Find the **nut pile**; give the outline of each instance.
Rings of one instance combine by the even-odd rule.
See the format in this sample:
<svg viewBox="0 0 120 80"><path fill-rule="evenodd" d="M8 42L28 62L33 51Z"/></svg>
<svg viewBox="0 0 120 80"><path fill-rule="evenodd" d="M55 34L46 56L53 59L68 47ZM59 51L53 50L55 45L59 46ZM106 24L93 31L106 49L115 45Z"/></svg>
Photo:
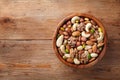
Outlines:
<svg viewBox="0 0 120 80"><path fill-rule="evenodd" d="M56 45L59 53L64 60L72 64L80 65L81 64L87 64L93 61L98 57L102 50L104 46L104 35L102 30L100 26L98 26L98 24L93 20L89 18L81 16L75 16L73 17L62 25L59 29L57 34Z"/></svg>

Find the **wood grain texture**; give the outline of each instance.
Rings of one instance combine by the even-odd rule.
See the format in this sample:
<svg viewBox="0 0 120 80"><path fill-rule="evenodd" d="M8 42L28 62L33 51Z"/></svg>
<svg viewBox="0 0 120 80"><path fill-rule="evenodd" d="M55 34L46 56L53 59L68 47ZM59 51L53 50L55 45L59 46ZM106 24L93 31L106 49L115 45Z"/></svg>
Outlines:
<svg viewBox="0 0 120 80"><path fill-rule="evenodd" d="M94 80L119 80L120 78L120 57L119 59L120 53L120 5L120 0L67 0L0 0L0 80L89 80L87 79ZM70 14L75 13L75 12L86 13L91 14L100 19L103 24L104 25L108 35L108 41L107 52L101 61L100 61L94 66L90 68L84 69L77 69L69 67L65 65L57 59L52 47L52 37L58 23L65 17Z"/></svg>

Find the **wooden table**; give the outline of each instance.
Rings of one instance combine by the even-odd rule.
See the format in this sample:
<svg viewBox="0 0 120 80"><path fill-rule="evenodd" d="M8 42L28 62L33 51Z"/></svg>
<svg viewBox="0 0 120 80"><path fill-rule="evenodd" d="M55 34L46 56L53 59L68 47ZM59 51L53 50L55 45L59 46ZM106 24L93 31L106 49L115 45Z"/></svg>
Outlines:
<svg viewBox="0 0 120 80"><path fill-rule="evenodd" d="M0 80L120 80L120 0L0 0ZM108 43L107 52L102 60L94 66L90 68L84 69L76 69L69 67L65 65L61 62L59 60L56 56L53 50L52 45L52 37L57 25L61 19L62 20L65 17L70 14L75 13L75 12L92 14L96 17L101 20L101 21L104 25L108 34Z"/></svg>

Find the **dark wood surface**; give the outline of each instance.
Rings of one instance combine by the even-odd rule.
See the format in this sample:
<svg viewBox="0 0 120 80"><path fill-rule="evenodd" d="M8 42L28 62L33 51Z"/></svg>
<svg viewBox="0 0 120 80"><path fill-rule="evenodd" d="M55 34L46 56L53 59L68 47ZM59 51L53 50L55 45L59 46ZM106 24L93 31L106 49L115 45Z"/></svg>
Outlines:
<svg viewBox="0 0 120 80"><path fill-rule="evenodd" d="M0 80L119 80L120 78L120 0L0 0ZM86 13L91 14L101 20L101 21L105 27L106 31L108 35L108 41L107 52L101 61L100 61L94 66L90 68L84 69L77 69L69 67L63 64L56 56L53 50L52 45L52 37L57 25L63 18L72 13L77 13L75 12Z"/></svg>

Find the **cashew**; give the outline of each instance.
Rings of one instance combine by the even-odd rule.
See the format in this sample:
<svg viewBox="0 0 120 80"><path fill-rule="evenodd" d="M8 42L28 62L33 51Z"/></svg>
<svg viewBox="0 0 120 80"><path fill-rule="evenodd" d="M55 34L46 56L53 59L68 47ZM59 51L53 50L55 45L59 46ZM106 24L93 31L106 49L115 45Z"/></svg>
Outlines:
<svg viewBox="0 0 120 80"><path fill-rule="evenodd" d="M62 45L64 36L62 35L60 36L59 37L56 42L56 46L59 47Z"/></svg>
<svg viewBox="0 0 120 80"><path fill-rule="evenodd" d="M74 16L71 20L71 21L73 24L77 21L75 20L80 20L80 17L76 16Z"/></svg>
<svg viewBox="0 0 120 80"><path fill-rule="evenodd" d="M102 32L99 32L100 37L97 38L97 39L99 43L102 39L103 41L104 36Z"/></svg>
<svg viewBox="0 0 120 80"><path fill-rule="evenodd" d="M78 46L77 49L78 50L82 50L84 48L82 46Z"/></svg>
<svg viewBox="0 0 120 80"><path fill-rule="evenodd" d="M91 57L95 58L96 57L99 55L96 53L91 53Z"/></svg>
<svg viewBox="0 0 120 80"><path fill-rule="evenodd" d="M82 34L82 36L87 38L91 35L84 32L86 31L83 31Z"/></svg>
<svg viewBox="0 0 120 80"><path fill-rule="evenodd" d="M65 47L66 46L62 45L60 47L61 52L65 54L66 52L65 51Z"/></svg>
<svg viewBox="0 0 120 80"><path fill-rule="evenodd" d="M77 26L80 24L76 23L75 24L74 23L72 27L75 32L77 28Z"/></svg>
<svg viewBox="0 0 120 80"><path fill-rule="evenodd" d="M93 25L91 23L87 23L85 27L86 32L89 32L89 28Z"/></svg>
<svg viewBox="0 0 120 80"><path fill-rule="evenodd" d="M91 49L93 47L90 45L86 45L85 48L85 50Z"/></svg>
<svg viewBox="0 0 120 80"><path fill-rule="evenodd" d="M74 58L74 63L76 64L80 64L80 61L76 58Z"/></svg>
<svg viewBox="0 0 120 80"><path fill-rule="evenodd" d="M64 56L67 58L71 57L70 56L70 54L65 54Z"/></svg>

